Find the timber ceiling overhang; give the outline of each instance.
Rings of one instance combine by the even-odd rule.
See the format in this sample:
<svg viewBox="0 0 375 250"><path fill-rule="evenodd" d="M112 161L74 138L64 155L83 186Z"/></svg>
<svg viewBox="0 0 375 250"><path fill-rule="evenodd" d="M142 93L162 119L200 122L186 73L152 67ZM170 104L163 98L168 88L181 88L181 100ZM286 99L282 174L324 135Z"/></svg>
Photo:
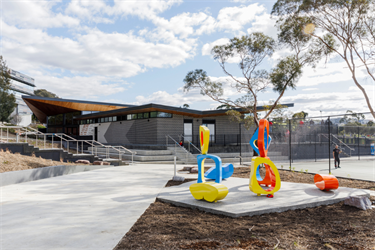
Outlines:
<svg viewBox="0 0 375 250"><path fill-rule="evenodd" d="M103 112L84 115L78 116L74 118L78 120L92 119L104 117L115 116L121 116L129 114L134 114L139 113L156 111L169 113L191 117L198 118L209 117L222 116L226 115L227 109L213 110L202 111L184 108L181 108L151 103L151 104L136 106L114 110ZM258 106L257 108L259 112L264 111L266 108L262 106ZM287 107L294 107L294 103L287 104L280 104ZM239 109L234 109L242 113L246 113L246 111Z"/></svg>
<svg viewBox="0 0 375 250"><path fill-rule="evenodd" d="M132 105L120 104L85 101L68 99L50 98L35 96L22 96L23 99L28 106L33 112L41 122L46 123L47 116L49 116L67 113L78 111L98 111L100 112L121 109L128 107L135 107Z"/></svg>

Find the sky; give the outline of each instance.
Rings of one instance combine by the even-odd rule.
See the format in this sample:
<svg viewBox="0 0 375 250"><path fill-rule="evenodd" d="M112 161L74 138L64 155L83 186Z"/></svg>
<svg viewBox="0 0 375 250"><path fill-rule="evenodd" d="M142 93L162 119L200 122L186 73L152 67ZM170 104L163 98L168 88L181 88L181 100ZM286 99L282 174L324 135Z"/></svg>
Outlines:
<svg viewBox="0 0 375 250"><path fill-rule="evenodd" d="M136 105L154 103L180 107L184 104L189 104L190 108L202 110L213 109L220 105L195 90L185 93L183 80L188 72L197 69L204 69L211 79L224 82L224 96L234 100L240 95L230 87L225 74L210 53L213 46L228 43L231 38L247 35L253 32L262 32L276 39L278 30L274 27L275 21L269 14L275 1L223 0L153 0L146 1L112 0L21 0L1 0L0 51L9 67L34 78L37 89L46 89L62 98L131 104ZM294 107L289 110L295 112L305 111L311 116L342 114L349 110L360 112L368 111L364 97L354 83L344 62L333 56L327 61L322 61L315 69L306 67L296 89L287 91L280 103L294 103ZM375 101L375 90L374 83L362 69L359 73L359 80L368 92L372 105ZM259 96L260 104L274 100L279 96L270 88ZM262 67L268 70L275 66L282 53L276 52L272 57L266 59ZM234 75L240 77L235 61L228 67Z"/></svg>

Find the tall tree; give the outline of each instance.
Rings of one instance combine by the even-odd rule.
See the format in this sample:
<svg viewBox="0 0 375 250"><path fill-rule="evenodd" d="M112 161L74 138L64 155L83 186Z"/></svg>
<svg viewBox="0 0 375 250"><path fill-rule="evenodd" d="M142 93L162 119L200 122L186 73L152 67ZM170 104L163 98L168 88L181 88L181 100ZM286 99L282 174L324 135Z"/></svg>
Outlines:
<svg viewBox="0 0 375 250"><path fill-rule="evenodd" d="M186 92L194 88L200 89L202 95L207 95L213 100L233 108L227 112L232 118L238 121L244 121L247 127L254 124L257 126L260 118L257 108L259 104L258 94L269 88L271 88L280 95L271 105L267 105L267 111L263 118L264 119L268 118L275 108L279 108L279 102L287 89L294 89L302 73L302 68L309 64L314 65L317 59L330 52L319 43L304 45L299 43L299 40L295 36L300 34L293 29L288 33L280 38L289 42L290 46L293 47L296 53L285 57L278 61L277 66L269 71L263 69L259 69L264 60L271 57L276 49L277 45L276 41L270 37L258 32L240 38L234 37L228 44L214 47L211 52L214 58L219 64L225 74L230 77L232 82L231 87L243 96L235 100L224 97L223 82L212 81L204 70L200 69L189 72L184 79L185 84L184 88ZM228 67L228 63L234 60L239 60L238 66L240 77L236 77L234 73L229 71ZM240 109L251 115L243 116L235 109Z"/></svg>
<svg viewBox="0 0 375 250"><path fill-rule="evenodd" d="M38 90L34 90L34 95L42 97L55 98L60 98L57 95L44 89L36 89Z"/></svg>
<svg viewBox="0 0 375 250"><path fill-rule="evenodd" d="M11 113L13 112L16 106L16 100L14 94L10 93L10 77L7 71L7 69L6 62L4 61L2 56L0 56L0 88L0 121L5 122L9 122Z"/></svg>
<svg viewBox="0 0 375 250"><path fill-rule="evenodd" d="M368 75L371 80L375 82L375 73L374 69L375 59L375 0L318 0L314 1L300 0L279 0L273 5L272 15L278 16L278 24L281 29L281 33L288 33L291 26L298 29L301 35L299 41L301 44L309 44L318 42L324 44L327 49L332 51L337 55L345 62L355 84L361 91L366 101L368 108L375 119L375 114L367 93L358 78L358 71L363 69ZM302 35L303 31L308 35Z"/></svg>

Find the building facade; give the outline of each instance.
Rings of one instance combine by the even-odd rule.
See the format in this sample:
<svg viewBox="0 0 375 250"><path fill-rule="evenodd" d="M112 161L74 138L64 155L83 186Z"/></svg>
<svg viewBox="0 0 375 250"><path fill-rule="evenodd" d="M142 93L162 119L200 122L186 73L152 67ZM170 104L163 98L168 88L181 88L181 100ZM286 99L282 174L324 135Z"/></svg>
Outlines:
<svg viewBox="0 0 375 250"><path fill-rule="evenodd" d="M31 110L23 100L22 97L24 95L28 95L33 96L35 87L35 80L32 78L26 75L12 69L8 69L8 73L10 77L10 82L11 86L10 87L11 91L15 96L17 105L15 111L10 116L18 116L17 120L18 124L16 125L28 126L32 121L32 116L33 112Z"/></svg>
<svg viewBox="0 0 375 250"><path fill-rule="evenodd" d="M227 110L211 110L203 111L156 104L149 104L136 106L132 105L94 102L39 97L33 96L24 96L23 98L41 122L47 123L47 132L52 133L63 133L73 136L90 136L97 141L114 145L121 145L129 147L134 146L157 146L176 143L181 140L198 145L199 139L199 125L206 125L210 130L211 142L217 144L238 144L241 127L238 122L232 122L227 114ZM293 107L293 104L282 104L288 107ZM265 108L261 106L257 109L261 112ZM245 111L237 110L243 113Z"/></svg>

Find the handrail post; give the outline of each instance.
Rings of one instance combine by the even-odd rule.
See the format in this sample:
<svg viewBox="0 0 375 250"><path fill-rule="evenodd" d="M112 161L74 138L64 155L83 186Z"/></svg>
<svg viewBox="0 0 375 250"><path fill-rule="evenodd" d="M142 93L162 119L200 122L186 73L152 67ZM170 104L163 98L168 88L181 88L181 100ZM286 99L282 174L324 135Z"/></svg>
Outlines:
<svg viewBox="0 0 375 250"><path fill-rule="evenodd" d="M83 140L81 143L81 152L83 155Z"/></svg>
<svg viewBox="0 0 375 250"><path fill-rule="evenodd" d="M76 147L77 154L79 154L78 151L79 145L78 144L78 140L77 143L77 147L76 145L77 149Z"/></svg>
<svg viewBox="0 0 375 250"><path fill-rule="evenodd" d="M67 141L67 151L69 154L69 147L70 141Z"/></svg>
<svg viewBox="0 0 375 250"><path fill-rule="evenodd" d="M54 145L53 146L54 143L54 139L53 141L54 135L53 133L52 136L52 150Z"/></svg>
<svg viewBox="0 0 375 250"><path fill-rule="evenodd" d="M61 139L61 149L63 149L62 142L62 137L60 137Z"/></svg>
<svg viewBox="0 0 375 250"><path fill-rule="evenodd" d="M7 128L7 144L9 141L8 137L9 133L9 128Z"/></svg>
<svg viewBox="0 0 375 250"><path fill-rule="evenodd" d="M46 135L44 133L44 150L45 148Z"/></svg>

